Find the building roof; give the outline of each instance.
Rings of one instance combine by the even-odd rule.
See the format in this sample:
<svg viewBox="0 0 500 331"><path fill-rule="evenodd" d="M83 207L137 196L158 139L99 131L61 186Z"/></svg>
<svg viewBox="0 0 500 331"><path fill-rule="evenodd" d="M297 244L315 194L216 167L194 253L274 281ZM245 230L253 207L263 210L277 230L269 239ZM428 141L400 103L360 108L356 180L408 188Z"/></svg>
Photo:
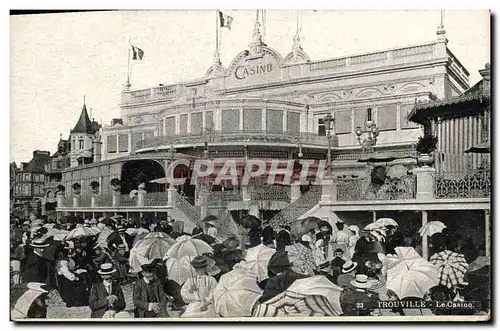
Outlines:
<svg viewBox="0 0 500 331"><path fill-rule="evenodd" d="M34 154L33 159L28 162L26 167L23 170L24 172L41 173L45 172L45 163L50 159L50 155L48 154L40 154L36 153L38 154Z"/></svg>
<svg viewBox="0 0 500 331"><path fill-rule="evenodd" d="M86 104L84 103L79 119L75 126L71 132L72 133L79 133L94 134L96 131L95 122L92 122L89 117L86 107Z"/></svg>
<svg viewBox="0 0 500 331"><path fill-rule="evenodd" d="M483 79L460 95L452 98L441 100L435 100L427 102L417 103L411 112L408 116L408 119L416 123L422 124L425 120L430 118L452 114L464 116L468 116L476 113L480 111L485 103L489 103L490 99L490 95L484 93L483 84L484 79Z"/></svg>

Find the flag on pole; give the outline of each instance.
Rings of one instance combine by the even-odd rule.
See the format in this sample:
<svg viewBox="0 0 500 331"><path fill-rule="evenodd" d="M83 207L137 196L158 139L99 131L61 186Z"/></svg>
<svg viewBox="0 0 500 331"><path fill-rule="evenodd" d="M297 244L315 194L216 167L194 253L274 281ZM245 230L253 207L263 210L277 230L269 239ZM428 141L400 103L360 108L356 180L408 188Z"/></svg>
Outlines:
<svg viewBox="0 0 500 331"><path fill-rule="evenodd" d="M220 25L220 27L225 27L229 29L229 30L231 29L231 25L233 20L233 18L219 11L218 10Z"/></svg>
<svg viewBox="0 0 500 331"><path fill-rule="evenodd" d="M144 51L141 49L135 46L131 45L133 54L133 60L142 60L142 59L144 55Z"/></svg>

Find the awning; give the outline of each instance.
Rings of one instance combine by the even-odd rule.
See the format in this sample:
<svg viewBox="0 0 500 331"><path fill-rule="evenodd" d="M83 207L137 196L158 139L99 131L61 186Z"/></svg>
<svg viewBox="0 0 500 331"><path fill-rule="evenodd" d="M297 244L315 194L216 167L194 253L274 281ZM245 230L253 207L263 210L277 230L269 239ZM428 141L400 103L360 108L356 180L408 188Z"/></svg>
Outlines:
<svg viewBox="0 0 500 331"><path fill-rule="evenodd" d="M491 148L490 146L490 142L482 142L466 150L465 153L490 153Z"/></svg>

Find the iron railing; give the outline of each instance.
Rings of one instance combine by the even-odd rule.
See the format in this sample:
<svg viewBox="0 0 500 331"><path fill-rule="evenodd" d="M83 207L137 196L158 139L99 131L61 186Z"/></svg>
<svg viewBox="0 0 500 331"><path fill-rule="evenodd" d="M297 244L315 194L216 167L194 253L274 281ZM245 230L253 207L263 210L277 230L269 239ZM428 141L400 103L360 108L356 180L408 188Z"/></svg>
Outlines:
<svg viewBox="0 0 500 331"><path fill-rule="evenodd" d="M360 178L338 178L334 180L337 191L337 201L348 201L371 200L393 200L416 199L416 176L412 174L396 178L386 178L383 184L373 184L368 177Z"/></svg>
<svg viewBox="0 0 500 331"><path fill-rule="evenodd" d="M436 199L457 198L487 198L491 196L491 172L488 170L477 170L473 171L469 170L470 171L454 172L447 172L437 173L434 177L434 195Z"/></svg>
<svg viewBox="0 0 500 331"><path fill-rule="evenodd" d="M251 188L250 195L250 200L273 201L285 201L290 202L290 186L272 185L270 186L265 186L255 187Z"/></svg>
<svg viewBox="0 0 500 331"><path fill-rule="evenodd" d="M180 193L174 192L175 198L175 207L179 209L182 213L188 217L190 221L195 222L193 223L198 224L201 218L197 211L195 207L194 207L187 201L186 201L184 197L179 194Z"/></svg>
<svg viewBox="0 0 500 331"><path fill-rule="evenodd" d="M296 219L304 214L315 206L320 201L321 195L321 186L311 186L309 190L303 194L294 202L289 205L274 216L270 219L270 224L273 228L277 229L287 225L291 226L291 225Z"/></svg>
<svg viewBox="0 0 500 331"><path fill-rule="evenodd" d="M232 189L234 190L229 190L212 192L208 193L207 200L207 202L209 206L227 206L227 202L228 203L232 201L240 201L242 200L242 196L241 191L237 189Z"/></svg>
<svg viewBox="0 0 500 331"><path fill-rule="evenodd" d="M124 195L120 195L119 202L119 206L130 207L136 206L137 204L137 198L131 198L129 194L122 194Z"/></svg>

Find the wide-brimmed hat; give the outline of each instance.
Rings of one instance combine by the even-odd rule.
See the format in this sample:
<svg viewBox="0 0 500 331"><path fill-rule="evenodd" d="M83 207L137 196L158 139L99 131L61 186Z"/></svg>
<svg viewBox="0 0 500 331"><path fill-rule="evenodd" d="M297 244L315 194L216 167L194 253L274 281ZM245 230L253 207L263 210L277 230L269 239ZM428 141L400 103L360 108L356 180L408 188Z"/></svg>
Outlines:
<svg viewBox="0 0 500 331"><path fill-rule="evenodd" d="M105 218L101 220L100 223L104 224L106 226L111 226L113 224L112 220L108 218Z"/></svg>
<svg viewBox="0 0 500 331"><path fill-rule="evenodd" d="M116 272L116 270L113 266L113 264L109 263L105 263L101 265L99 270L98 271L99 274L103 275L107 275L112 274Z"/></svg>
<svg viewBox="0 0 500 331"><path fill-rule="evenodd" d="M153 263L147 263L142 265L141 264L141 269L144 271L148 271L152 270L156 268L156 265Z"/></svg>
<svg viewBox="0 0 500 331"><path fill-rule="evenodd" d="M338 223L345 224L345 221L341 219L339 219L335 222Z"/></svg>
<svg viewBox="0 0 500 331"><path fill-rule="evenodd" d="M44 248L49 246L49 244L45 242L45 239L39 238L38 239L34 239L30 244L33 248Z"/></svg>
<svg viewBox="0 0 500 331"><path fill-rule="evenodd" d="M126 248L124 244L119 244L117 247L117 249L125 249Z"/></svg>
<svg viewBox="0 0 500 331"><path fill-rule="evenodd" d="M365 289L373 285L372 283L368 281L368 277L367 275L359 274L357 276L356 274L355 280L353 280L350 282L352 286L357 287L355 288Z"/></svg>
<svg viewBox="0 0 500 331"><path fill-rule="evenodd" d="M349 273L356 269L357 265L358 265L357 262L354 262L350 260L346 262L345 262L343 266L342 267L342 273Z"/></svg>
<svg viewBox="0 0 500 331"><path fill-rule="evenodd" d="M331 267L331 262L327 261L323 263L318 266L319 268L319 269L323 270L328 269Z"/></svg>
<svg viewBox="0 0 500 331"><path fill-rule="evenodd" d="M208 266L208 261L206 257L202 256L197 256L190 262L192 266L196 269L204 268Z"/></svg>
<svg viewBox="0 0 500 331"><path fill-rule="evenodd" d="M344 250L341 248L336 248L334 252L334 253L341 252L339 253L344 253Z"/></svg>
<svg viewBox="0 0 500 331"><path fill-rule="evenodd" d="M117 232L125 232L126 230L126 228L122 226L120 226L117 228Z"/></svg>

